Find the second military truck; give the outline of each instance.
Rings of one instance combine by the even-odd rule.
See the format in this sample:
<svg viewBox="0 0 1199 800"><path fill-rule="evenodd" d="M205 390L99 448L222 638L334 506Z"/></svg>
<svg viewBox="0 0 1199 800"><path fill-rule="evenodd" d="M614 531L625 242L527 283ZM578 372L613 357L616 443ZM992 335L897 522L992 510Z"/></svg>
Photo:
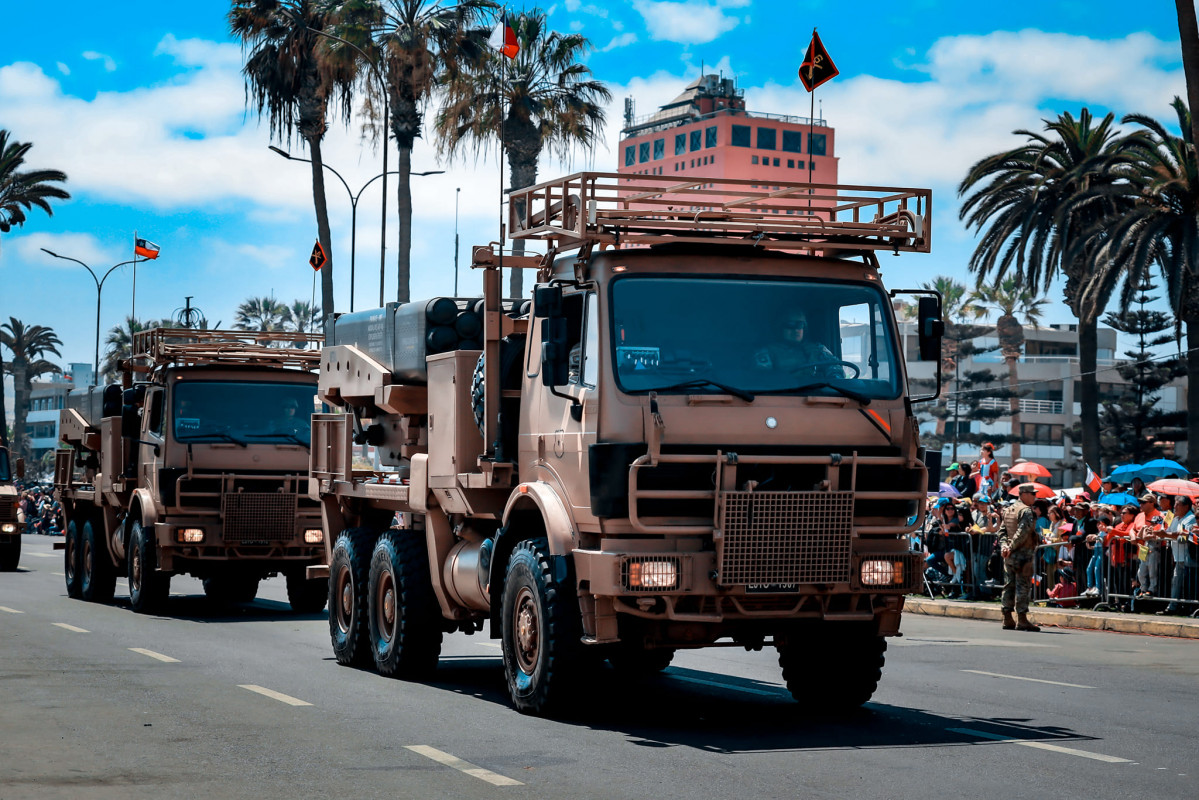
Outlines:
<svg viewBox="0 0 1199 800"><path fill-rule="evenodd" d="M604 674L594 668L605 659L618 674L664 670L680 647L776 647L785 680L798 701L810 708L854 707L869 699L880 676L887 636L898 635L904 594L920 585L919 564L904 536L921 522L928 478L908 390L903 343L874 252L928 251L931 195L926 190L784 184L768 188L737 180L682 181L666 176L583 173L512 192L511 237L547 243L543 256L508 256L496 246L476 248L471 262L482 274L483 301L443 298L342 316L333 324L320 369L320 398L346 412L314 416L311 494L323 507L327 552L330 593L330 630L334 654L341 663L371 664L386 675L423 676L436 667L444 632L485 630L500 642L511 700L524 713L546 713ZM918 302L921 356L936 361L940 345L940 300L926 292ZM501 296L502 268L537 270L531 310ZM384 469L354 470L350 452L356 444L374 445ZM453 338L478 320L483 322L482 348Z"/></svg>

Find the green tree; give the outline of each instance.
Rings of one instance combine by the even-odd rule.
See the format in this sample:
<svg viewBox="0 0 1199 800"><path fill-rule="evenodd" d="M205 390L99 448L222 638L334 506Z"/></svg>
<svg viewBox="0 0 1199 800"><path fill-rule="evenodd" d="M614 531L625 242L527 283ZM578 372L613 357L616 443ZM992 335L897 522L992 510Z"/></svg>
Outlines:
<svg viewBox="0 0 1199 800"><path fill-rule="evenodd" d="M591 71L578 61L591 47L589 40L579 33L564 34L547 30L545 13L538 7L510 20L520 49L514 60L488 48L479 60L463 63L460 69L444 73L445 101L435 123L441 151L452 158L468 148L476 158L498 141L509 160L511 188L522 188L536 184L539 157L547 147L563 158L576 143L592 149L605 122L604 106L612 97L601 81L591 80ZM515 268L511 273L510 297L523 296L523 271ZM523 252L524 240L516 240L513 249L519 254ZM515 213L524 214L523 201L516 201Z"/></svg>
<svg viewBox="0 0 1199 800"><path fill-rule="evenodd" d="M1065 301L1079 322L1080 387L1082 450L1085 463L1099 463L1098 385L1096 378L1098 322L1122 274L1119 262L1096 257L1101 244L1092 236L1118 213L1119 196L1097 190L1126 179L1134 162L1138 137L1120 136L1111 113L1096 124L1085 107L1077 120L1068 111L1045 123L1048 136L1018 129L1015 133L1028 141L1016 149L990 156L973 165L959 187L959 194L966 196L959 216L982 234L969 266L982 279L1002 280L1012 272L1017 283L1033 292L1046 293L1055 277L1065 276Z"/></svg>
<svg viewBox="0 0 1199 800"><path fill-rule="evenodd" d="M14 379L14 409L13 442L16 454L27 458L31 455L26 429L33 380L40 376L61 372L61 368L43 358L47 354L61 356L58 347L63 343L51 328L39 325L27 326L13 316L8 322L0 325L0 343L8 348L11 354L7 369Z"/></svg>
<svg viewBox="0 0 1199 800"><path fill-rule="evenodd" d="M355 63L350 59L328 57L328 41L315 32L325 30L330 24L330 4L321 0L234 0L228 16L231 33L240 39L247 56L243 71L246 83L247 104L254 106L258 114L267 118L272 138L287 144L296 133L307 145L310 155L314 205L319 239L329 259L321 271L322 305L329 310L334 308L332 246L326 199L321 142L327 130L327 113L331 102L340 101L336 107L341 118L348 123L352 114L352 88L356 75Z"/></svg>
<svg viewBox="0 0 1199 800"><path fill-rule="evenodd" d="M319 306L314 307L310 303L297 299L290 304L282 307L281 329L298 333L314 333L321 322L321 310ZM292 343L295 348L304 348L302 343Z"/></svg>
<svg viewBox="0 0 1199 800"><path fill-rule="evenodd" d="M288 307L271 297L251 297L239 305L236 311L234 327L239 330L250 331L275 331L284 330L284 321Z"/></svg>
<svg viewBox="0 0 1199 800"><path fill-rule="evenodd" d="M421 137L424 111L444 73L458 71L462 64L479 59L486 45L487 31L477 26L483 12L497 7L491 0L347 0L334 6L338 23L333 32L366 52L379 70L386 85L390 119L383 121L385 147L388 129L399 149L398 186L399 243L397 257L399 302L410 301L411 202L411 155L416 139ZM368 113L378 121L377 105L380 88L372 81L365 84L370 102ZM331 301L323 300L324 309L332 309Z"/></svg>
<svg viewBox="0 0 1199 800"><path fill-rule="evenodd" d="M104 357L101 363L101 373L102 383L119 383L121 378L121 362L129 358L132 353L133 338L136 333L158 327L172 328L176 326L173 320L137 320L131 316L126 316L123 324L112 327L107 333L104 343Z"/></svg>
<svg viewBox="0 0 1199 800"><path fill-rule="evenodd" d="M1023 355L1024 341L1024 325L1039 326L1047 300L1021 287L1014 279L1009 277L994 286L979 286L974 295L976 304L980 307L997 313L996 330L999 342L999 348L1006 364L1009 394L1009 413L1011 420L1011 458L1013 462L1021 457L1021 446L1020 391L1018 372L1020 359Z"/></svg>
<svg viewBox="0 0 1199 800"><path fill-rule="evenodd" d="M942 315L945 325L941 354L941 374L940 397L935 405L928 409L928 414L937 420L932 440L936 447L951 439L945 435L950 414L948 408L949 399L948 395L949 387L960 379L960 362L966 356L960 350L961 345L975 336L971 323L981 318L985 311L975 303L975 299L966 285L948 276L938 276L930 282L926 282L922 288L939 293L942 300ZM915 312L913 308L904 310L905 315L914 317ZM933 388L931 380L928 389Z"/></svg>
<svg viewBox="0 0 1199 800"><path fill-rule="evenodd" d="M0 233L9 233L13 227L22 227L26 220L25 212L35 207L42 209L48 216L53 215L50 199L65 200L71 196L65 190L50 184L66 181L67 175L57 170L21 171L25 157L33 145L29 143L21 143L11 139L9 131L0 128ZM8 446L7 432L8 428L2 390L0 390L0 445ZM0 377L6 372L2 350L0 350Z"/></svg>

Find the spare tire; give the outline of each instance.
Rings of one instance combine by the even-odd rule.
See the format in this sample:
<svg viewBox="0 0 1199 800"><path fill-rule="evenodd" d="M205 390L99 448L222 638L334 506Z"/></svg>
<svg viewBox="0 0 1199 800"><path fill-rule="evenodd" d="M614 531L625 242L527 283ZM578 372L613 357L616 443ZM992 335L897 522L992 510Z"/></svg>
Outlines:
<svg viewBox="0 0 1199 800"><path fill-rule="evenodd" d="M500 360L501 388L507 390L520 390L522 377L521 368L524 360L526 336L514 334L501 340ZM520 398L502 398L501 403L499 436L507 459L515 461L519 421ZM476 424L481 436L484 432L484 415L485 355L480 355L473 375L471 391L471 407Z"/></svg>

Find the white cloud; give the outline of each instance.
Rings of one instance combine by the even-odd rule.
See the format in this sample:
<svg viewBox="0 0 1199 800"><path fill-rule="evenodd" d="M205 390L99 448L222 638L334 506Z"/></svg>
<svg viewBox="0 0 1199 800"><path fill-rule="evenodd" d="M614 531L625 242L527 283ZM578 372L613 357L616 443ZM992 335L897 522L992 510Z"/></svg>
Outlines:
<svg viewBox="0 0 1199 800"><path fill-rule="evenodd" d="M92 234L74 233L53 234L42 232L32 232L15 238L12 245L13 253L30 262L41 265L48 269L68 269L83 272L83 268L73 262L55 258L43 252L42 248L67 256L78 259L96 269L102 265L106 268L124 259L113 248L105 246Z"/></svg>
<svg viewBox="0 0 1199 800"><path fill-rule="evenodd" d="M60 61L56 63L56 67L60 73L65 76L69 76L71 73L69 66L64 63Z"/></svg>
<svg viewBox="0 0 1199 800"><path fill-rule="evenodd" d="M86 51L81 54L85 60L101 61L105 70L109 72L115 71L117 67L115 61L112 57L105 54L94 51Z"/></svg>
<svg viewBox="0 0 1199 800"><path fill-rule="evenodd" d="M608 52L612 50L634 44L638 39L635 33L629 32L625 32L615 37L605 46L599 49L599 52Z"/></svg>
<svg viewBox="0 0 1199 800"><path fill-rule="evenodd" d="M634 0L634 8L644 17L651 39L686 44L701 44L713 41L736 26L740 21L734 16L726 16L725 9L746 7L751 0Z"/></svg>

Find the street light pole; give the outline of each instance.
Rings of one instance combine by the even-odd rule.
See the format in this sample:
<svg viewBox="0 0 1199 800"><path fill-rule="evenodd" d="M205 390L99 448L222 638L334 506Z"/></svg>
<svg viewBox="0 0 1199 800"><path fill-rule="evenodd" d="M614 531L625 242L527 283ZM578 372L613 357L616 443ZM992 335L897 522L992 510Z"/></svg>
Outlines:
<svg viewBox="0 0 1199 800"><path fill-rule="evenodd" d="M455 198L455 225L454 248L454 297L458 297L458 281L459 273L458 269L459 251L459 234L458 230L460 187L457 187Z"/></svg>
<svg viewBox="0 0 1199 800"><path fill-rule="evenodd" d="M118 263L108 269L103 276L98 278L95 272L85 263L77 259L60 255L45 248L39 248L44 252L56 258L71 261L82 265L93 278L97 289L97 303L93 385L99 385L98 355L99 351L101 303L102 287L107 278L113 271L122 266L139 263L145 260L136 258Z"/></svg>

